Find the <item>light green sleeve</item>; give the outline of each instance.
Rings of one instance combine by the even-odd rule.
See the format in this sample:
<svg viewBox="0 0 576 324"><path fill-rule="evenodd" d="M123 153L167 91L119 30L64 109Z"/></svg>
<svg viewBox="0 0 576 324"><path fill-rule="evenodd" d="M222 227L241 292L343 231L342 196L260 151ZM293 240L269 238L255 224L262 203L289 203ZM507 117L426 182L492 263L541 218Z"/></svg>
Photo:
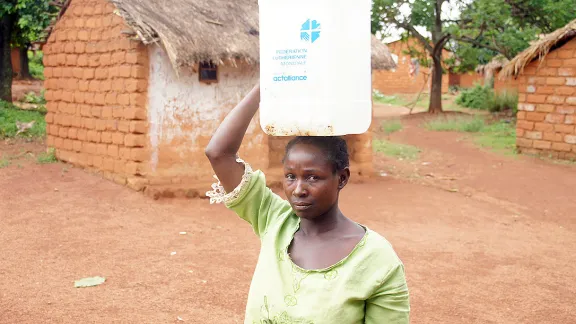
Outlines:
<svg viewBox="0 0 576 324"><path fill-rule="evenodd" d="M252 225L255 233L261 238L272 224L280 219L284 215L291 210L290 204L279 196L271 191L266 185L266 181L264 173L259 170L251 173L249 180L242 184L239 192L238 197L226 203L226 207L234 211L241 218L245 220Z"/></svg>
<svg viewBox="0 0 576 324"><path fill-rule="evenodd" d="M402 264L398 264L390 270L383 280L380 287L366 302L365 324L408 324L410 311L409 294L405 276L404 267Z"/></svg>

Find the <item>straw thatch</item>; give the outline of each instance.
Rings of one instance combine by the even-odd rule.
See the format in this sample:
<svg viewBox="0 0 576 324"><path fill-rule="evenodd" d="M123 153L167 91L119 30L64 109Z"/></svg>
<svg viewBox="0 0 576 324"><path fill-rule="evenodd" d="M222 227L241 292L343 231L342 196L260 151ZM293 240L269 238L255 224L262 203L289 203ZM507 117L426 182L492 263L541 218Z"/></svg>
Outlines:
<svg viewBox="0 0 576 324"><path fill-rule="evenodd" d="M543 37L513 59L503 68L499 76L503 78L512 76L516 76L522 72L525 67L535 59L539 59L543 61L548 53L572 38L576 37L576 20L573 20L564 27L553 32Z"/></svg>
<svg viewBox="0 0 576 324"><path fill-rule="evenodd" d="M159 43L163 46L175 68L192 65L204 61L212 61L216 63L231 62L238 60L253 64L259 62L259 20L257 0L236 0L232 1L210 0L111 0L119 10L120 14L145 44ZM373 68L380 69L392 69L395 65L385 45L373 38L372 45L372 60Z"/></svg>
<svg viewBox="0 0 576 324"><path fill-rule="evenodd" d="M508 59L502 55L497 55L488 63L484 65L479 65L475 70L477 73L482 74L492 71L493 72L501 69L510 62L509 61Z"/></svg>

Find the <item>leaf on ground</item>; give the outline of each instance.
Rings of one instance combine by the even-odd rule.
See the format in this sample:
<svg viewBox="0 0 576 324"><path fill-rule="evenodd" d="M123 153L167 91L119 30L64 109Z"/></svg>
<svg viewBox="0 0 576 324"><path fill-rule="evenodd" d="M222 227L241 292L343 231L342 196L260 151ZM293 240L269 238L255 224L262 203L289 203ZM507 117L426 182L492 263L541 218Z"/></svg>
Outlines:
<svg viewBox="0 0 576 324"><path fill-rule="evenodd" d="M75 288L79 288L96 286L100 285L104 283L106 279L102 277L93 277L85 278L75 281Z"/></svg>

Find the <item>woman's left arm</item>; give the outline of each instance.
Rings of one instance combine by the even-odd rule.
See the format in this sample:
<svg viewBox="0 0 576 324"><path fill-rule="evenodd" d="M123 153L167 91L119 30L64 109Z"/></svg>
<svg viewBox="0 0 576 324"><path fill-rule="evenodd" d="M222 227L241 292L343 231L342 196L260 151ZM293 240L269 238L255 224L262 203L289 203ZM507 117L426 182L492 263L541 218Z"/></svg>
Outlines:
<svg viewBox="0 0 576 324"><path fill-rule="evenodd" d="M390 270L384 278L380 287L366 302L365 324L409 324L409 319L410 311L409 294L405 276L404 267L402 264L398 264Z"/></svg>

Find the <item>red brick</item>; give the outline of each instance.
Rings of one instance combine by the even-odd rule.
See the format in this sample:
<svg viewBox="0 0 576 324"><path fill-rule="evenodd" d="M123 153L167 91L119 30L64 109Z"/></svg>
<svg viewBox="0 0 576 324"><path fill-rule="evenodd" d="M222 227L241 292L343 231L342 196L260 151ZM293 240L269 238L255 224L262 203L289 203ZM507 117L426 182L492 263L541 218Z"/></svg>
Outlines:
<svg viewBox="0 0 576 324"><path fill-rule="evenodd" d="M96 93L94 97L94 103L102 106L106 104L106 94L104 93Z"/></svg>
<svg viewBox="0 0 576 324"><path fill-rule="evenodd" d="M118 68L118 76L121 77L126 78L130 78L131 76L131 66L129 65L123 65Z"/></svg>
<svg viewBox="0 0 576 324"><path fill-rule="evenodd" d="M95 129L95 120L90 118L84 118L83 121L83 128L90 129L90 130Z"/></svg>
<svg viewBox="0 0 576 324"><path fill-rule="evenodd" d="M145 63L144 55L143 55L138 52L130 52L126 54L126 62L130 64L141 64Z"/></svg>
<svg viewBox="0 0 576 324"><path fill-rule="evenodd" d="M569 96L575 93L576 93L576 87L564 86L560 86L558 87L554 87L555 91L555 94L565 96Z"/></svg>
<svg viewBox="0 0 576 324"><path fill-rule="evenodd" d="M51 124L53 122L54 118L54 113L50 113L52 112L45 114L45 120L47 124Z"/></svg>
<svg viewBox="0 0 576 324"><path fill-rule="evenodd" d="M99 156L94 156L93 159L93 166L98 169L102 169L103 167L103 157Z"/></svg>
<svg viewBox="0 0 576 324"><path fill-rule="evenodd" d="M549 85L564 85L566 81L566 78L560 77L549 77L551 78L547 78L546 84Z"/></svg>
<svg viewBox="0 0 576 324"><path fill-rule="evenodd" d="M107 125L107 121L105 120L100 119L96 121L95 125L95 129L99 131L103 131L106 130Z"/></svg>
<svg viewBox="0 0 576 324"><path fill-rule="evenodd" d="M74 53L74 43L73 43L69 42L71 43L66 43L65 48L64 46L64 51L65 53L70 54Z"/></svg>
<svg viewBox="0 0 576 324"><path fill-rule="evenodd" d="M83 71L83 77L81 78L89 80L94 78L95 74L95 69L89 68L84 68Z"/></svg>
<svg viewBox="0 0 576 324"><path fill-rule="evenodd" d="M108 119L106 122L106 130L111 131L116 131L117 129L117 125L118 121L114 119Z"/></svg>
<svg viewBox="0 0 576 324"><path fill-rule="evenodd" d="M130 132L132 133L139 134L143 134L147 133L147 122L145 121L131 121L130 124Z"/></svg>
<svg viewBox="0 0 576 324"><path fill-rule="evenodd" d="M68 128L66 127L61 127L60 129L59 127L59 132L58 136L61 138L67 138L68 136Z"/></svg>
<svg viewBox="0 0 576 324"><path fill-rule="evenodd" d="M112 88L112 82L109 80L103 80L100 85L100 90L103 92L107 92L111 90Z"/></svg>
<svg viewBox="0 0 576 324"><path fill-rule="evenodd" d="M107 155L107 146L108 145L100 143L102 144L97 144L96 148L97 150L97 154L99 155L103 155L103 156Z"/></svg>
<svg viewBox="0 0 576 324"><path fill-rule="evenodd" d="M551 131L552 132L547 132L543 134L543 138L545 141L558 142L563 142L563 138L562 134Z"/></svg>
<svg viewBox="0 0 576 324"><path fill-rule="evenodd" d="M527 97L527 101L530 103L536 103L534 104L545 103L546 101L546 95L528 95Z"/></svg>
<svg viewBox="0 0 576 324"><path fill-rule="evenodd" d="M74 102L74 93L70 91L64 91L62 96L62 100L66 102L70 103Z"/></svg>
<svg viewBox="0 0 576 324"><path fill-rule="evenodd" d="M533 141L528 139L522 138L518 138L517 141L517 146L522 147L528 148L532 147L533 143Z"/></svg>
<svg viewBox="0 0 576 324"><path fill-rule="evenodd" d="M84 42L75 42L74 45L74 53L78 54L82 54L86 52L86 43ZM86 60L86 65L88 64ZM82 62L84 62L83 60Z"/></svg>
<svg viewBox="0 0 576 324"><path fill-rule="evenodd" d="M77 133L77 139L83 141L87 140L87 130L85 129L79 129Z"/></svg>
<svg viewBox="0 0 576 324"><path fill-rule="evenodd" d="M114 157L118 157L119 155L119 147L116 145L108 145L107 152L108 156Z"/></svg>
<svg viewBox="0 0 576 324"><path fill-rule="evenodd" d="M114 172L118 174L122 174L125 173L125 161L119 160L115 160L114 171Z"/></svg>
<svg viewBox="0 0 576 324"><path fill-rule="evenodd" d="M113 16L109 15L103 17L102 25L105 27L107 27L111 26L112 22Z"/></svg>
<svg viewBox="0 0 576 324"><path fill-rule="evenodd" d="M575 129L575 126L571 125L554 125L554 128L556 132L561 133L570 134L574 133Z"/></svg>
<svg viewBox="0 0 576 324"><path fill-rule="evenodd" d="M126 147L142 147L146 146L147 139L146 135L141 135L129 134L125 136L125 141L124 143Z"/></svg>
<svg viewBox="0 0 576 324"><path fill-rule="evenodd" d="M85 99L85 103L90 104L95 104L95 94L91 92L87 92L89 93L85 93L84 98Z"/></svg>
<svg viewBox="0 0 576 324"><path fill-rule="evenodd" d="M146 149L142 148L134 148L130 150L130 159L134 161L141 162L147 161L149 157L149 154L148 154Z"/></svg>
<svg viewBox="0 0 576 324"><path fill-rule="evenodd" d="M528 131L525 134L525 138L531 139L534 140L540 140L544 137L543 136L542 132Z"/></svg>
<svg viewBox="0 0 576 324"><path fill-rule="evenodd" d="M550 149L552 144L551 142L545 141L541 141L537 140L533 142L533 147L537 149Z"/></svg>
<svg viewBox="0 0 576 324"><path fill-rule="evenodd" d="M50 135L57 136L59 135L59 126L55 125L50 125L49 130Z"/></svg>
<svg viewBox="0 0 576 324"><path fill-rule="evenodd" d="M546 59L546 66L549 67L553 68L557 68L562 66L563 62L561 59L553 59L550 58Z"/></svg>
<svg viewBox="0 0 576 324"><path fill-rule="evenodd" d="M548 96L546 101L547 103L556 104L562 104L565 102L566 98L562 96Z"/></svg>
<svg viewBox="0 0 576 324"><path fill-rule="evenodd" d="M524 137L524 135L526 131L523 129L517 128L516 130L516 134L517 138Z"/></svg>
<svg viewBox="0 0 576 324"><path fill-rule="evenodd" d="M68 133L68 138L75 139L77 139L77 133L78 129L76 128L69 128Z"/></svg>
<svg viewBox="0 0 576 324"><path fill-rule="evenodd" d="M536 107L536 111L541 112L545 112L547 113L554 112L556 106L548 104L538 104ZM549 98L551 98L550 96Z"/></svg>
<svg viewBox="0 0 576 324"><path fill-rule="evenodd" d="M545 120L546 118L546 113L534 112L528 112L526 115L526 119L527 121L531 121L540 122Z"/></svg>
<svg viewBox="0 0 576 324"><path fill-rule="evenodd" d="M146 79L148 76L148 70L145 66L139 65L134 65L136 66L132 66L132 77L138 79Z"/></svg>
<svg viewBox="0 0 576 324"><path fill-rule="evenodd" d="M124 139L125 135L123 133L117 132L112 135L112 142L115 144L124 144Z"/></svg>
<svg viewBox="0 0 576 324"><path fill-rule="evenodd" d="M132 175L143 175L144 173L144 167L141 163L133 162L128 162L127 164L126 162L125 171L126 173Z"/></svg>
<svg viewBox="0 0 576 324"><path fill-rule="evenodd" d="M131 94L130 95L130 105L137 108L145 108L147 101L147 96L141 93L133 93Z"/></svg>
<svg viewBox="0 0 576 324"><path fill-rule="evenodd" d="M77 103L84 103L84 93L79 91L76 91L75 94L75 100L73 100Z"/></svg>
<svg viewBox="0 0 576 324"><path fill-rule="evenodd" d="M118 121L118 130L124 133L129 133L130 129L130 122L128 121L124 121L124 120L122 121Z"/></svg>
<svg viewBox="0 0 576 324"><path fill-rule="evenodd" d="M73 127L80 128L82 127L82 118L76 115L76 116L73 117L72 124Z"/></svg>
<svg viewBox="0 0 576 324"><path fill-rule="evenodd" d="M117 98L117 103L120 105L125 106L129 106L130 104L130 98L129 94L119 94Z"/></svg>
<svg viewBox="0 0 576 324"><path fill-rule="evenodd" d="M110 132L102 132L101 135L101 141L102 143L111 144L112 142L112 133Z"/></svg>
<svg viewBox="0 0 576 324"><path fill-rule="evenodd" d="M78 85L78 90L85 92L89 91L89 81L85 80L79 80L77 81Z"/></svg>
<svg viewBox="0 0 576 324"><path fill-rule="evenodd" d="M113 109L112 113L114 118L123 119L124 117L124 108L119 106L114 106L116 107L112 107Z"/></svg>
<svg viewBox="0 0 576 324"><path fill-rule="evenodd" d="M114 166L115 160L112 158L104 158L103 161L103 169L107 171L114 171Z"/></svg>
<svg viewBox="0 0 576 324"><path fill-rule="evenodd" d="M99 47L98 46L99 43L87 43L85 47L85 52L91 54L95 53L97 52Z"/></svg>
<svg viewBox="0 0 576 324"><path fill-rule="evenodd" d="M564 62L563 66L566 67L576 67L576 58L572 58L574 59L568 59L564 60Z"/></svg>
<svg viewBox="0 0 576 324"><path fill-rule="evenodd" d="M566 102L568 105L572 105L576 106L576 97L568 97L567 99L566 97Z"/></svg>
<svg viewBox="0 0 576 324"><path fill-rule="evenodd" d="M560 124L564 123L565 115L559 114L549 114L547 115L545 120L550 123L556 124Z"/></svg>
<svg viewBox="0 0 576 324"><path fill-rule="evenodd" d="M100 62L102 66L109 66L111 63L111 54L109 53L105 53L100 55Z"/></svg>
<svg viewBox="0 0 576 324"><path fill-rule="evenodd" d="M558 55L558 58L563 59L569 59L574 57L574 51L570 49L562 49L562 48L555 51Z"/></svg>
<svg viewBox="0 0 576 324"><path fill-rule="evenodd" d="M148 84L147 80L143 79L139 80L138 79L137 86L137 91L140 92L146 92L147 90Z"/></svg>
<svg viewBox="0 0 576 324"><path fill-rule="evenodd" d="M571 151L571 146L570 144L562 143L553 143L552 145L552 149L556 151L569 152Z"/></svg>
<svg viewBox="0 0 576 324"><path fill-rule="evenodd" d="M569 86L576 86L576 78L567 78L566 81L566 85Z"/></svg>
<svg viewBox="0 0 576 324"><path fill-rule="evenodd" d="M102 31L98 30L92 30L90 33L90 40L93 41L97 41L102 40ZM94 23L96 24L96 19Z"/></svg>
<svg viewBox="0 0 576 324"><path fill-rule="evenodd" d="M107 79L109 76L109 69L105 68L101 68L96 70L95 78L100 80Z"/></svg>
<svg viewBox="0 0 576 324"><path fill-rule="evenodd" d="M556 112L562 114L575 114L576 112L576 107L572 106L557 106L556 108Z"/></svg>
<svg viewBox="0 0 576 324"><path fill-rule="evenodd" d="M559 68L558 72L559 76L565 76L563 77L572 76L576 76L576 69L572 68Z"/></svg>
<svg viewBox="0 0 576 324"><path fill-rule="evenodd" d="M545 123L536 123L534 127L534 130L539 132L552 131L554 130L554 126L553 124ZM528 137L527 135L526 137Z"/></svg>
<svg viewBox="0 0 576 324"><path fill-rule="evenodd" d="M131 153L131 149L126 147L120 147L119 150L119 155L122 160L130 160Z"/></svg>
<svg viewBox="0 0 576 324"><path fill-rule="evenodd" d="M74 54L68 54L66 58L66 64L70 66L74 66L77 65L78 55Z"/></svg>
<svg viewBox="0 0 576 324"><path fill-rule="evenodd" d="M125 109L124 110L124 118L128 120L145 120L147 119L147 115L145 110L141 108L127 108Z"/></svg>
<svg viewBox="0 0 576 324"><path fill-rule="evenodd" d="M569 144L576 144L576 135L567 135L564 137L564 141Z"/></svg>
<svg viewBox="0 0 576 324"><path fill-rule="evenodd" d="M117 104L117 94L112 92L106 94L106 98L105 98L107 106L108 105L113 105Z"/></svg>
<svg viewBox="0 0 576 324"><path fill-rule="evenodd" d="M101 140L101 133L97 131L93 130L89 130L87 133L87 140L91 142L99 143Z"/></svg>
<svg viewBox="0 0 576 324"><path fill-rule="evenodd" d="M113 117L112 112L112 108L109 106L104 106L102 109L102 113L101 115L102 117L108 119L106 118L111 118Z"/></svg>
<svg viewBox="0 0 576 324"><path fill-rule="evenodd" d="M125 83L131 80L128 80L119 78L112 81L112 89L117 92L119 93L123 93L125 90Z"/></svg>
<svg viewBox="0 0 576 324"><path fill-rule="evenodd" d="M112 54L111 60L112 64L122 64L126 63L126 53L122 51Z"/></svg>
<svg viewBox="0 0 576 324"><path fill-rule="evenodd" d="M92 106L90 110L91 112L91 116L98 118L101 116L101 112L102 108L98 106Z"/></svg>

